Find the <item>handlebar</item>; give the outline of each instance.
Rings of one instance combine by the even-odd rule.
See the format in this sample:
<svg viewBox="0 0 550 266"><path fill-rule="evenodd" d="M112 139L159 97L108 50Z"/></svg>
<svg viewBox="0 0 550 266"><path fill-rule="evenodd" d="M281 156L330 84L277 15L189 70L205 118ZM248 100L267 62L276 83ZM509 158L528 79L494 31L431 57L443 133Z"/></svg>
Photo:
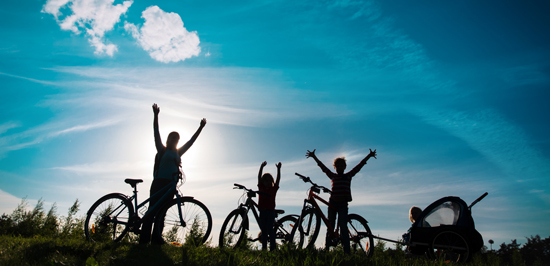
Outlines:
<svg viewBox="0 0 550 266"><path fill-rule="evenodd" d="M467 208L471 209L472 207L473 206L483 199L485 197L488 195L488 192L485 192L485 193L481 195L481 196L471 203L469 207Z"/></svg>
<svg viewBox="0 0 550 266"><path fill-rule="evenodd" d="M270 195L267 193L259 191L256 191L249 189L242 185L235 183L234 184L235 187L232 189L242 189L248 192L248 193L264 195ZM254 197L253 195L252 197Z"/></svg>
<svg viewBox="0 0 550 266"><path fill-rule="evenodd" d="M303 181L307 183L307 182L311 182L310 178L302 175L298 173L295 173L295 175L299 176L299 178L303 180Z"/></svg>
<svg viewBox="0 0 550 266"><path fill-rule="evenodd" d="M310 183L316 188L322 189L324 193L331 193L331 190L323 186L317 185L317 184L312 182L310 178L305 176L298 173L295 173L295 175L299 176L299 178L303 180L306 183Z"/></svg>
<svg viewBox="0 0 550 266"><path fill-rule="evenodd" d="M242 185L235 183L234 182L234 187L235 185L234 189L245 189L246 191L246 187Z"/></svg>

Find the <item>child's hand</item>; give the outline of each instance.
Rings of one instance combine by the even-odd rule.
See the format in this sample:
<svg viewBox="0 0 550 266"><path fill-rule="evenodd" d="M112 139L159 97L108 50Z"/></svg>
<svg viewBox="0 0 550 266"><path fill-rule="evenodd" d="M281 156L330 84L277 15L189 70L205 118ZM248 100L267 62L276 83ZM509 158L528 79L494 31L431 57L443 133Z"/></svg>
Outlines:
<svg viewBox="0 0 550 266"><path fill-rule="evenodd" d="M263 163L262 161L261 167L265 167L267 164L267 163L265 160Z"/></svg>
<svg viewBox="0 0 550 266"><path fill-rule="evenodd" d="M160 111L160 107L158 107L158 106L155 102L152 107L153 109L154 114L157 115L158 115Z"/></svg>
<svg viewBox="0 0 550 266"><path fill-rule="evenodd" d="M206 118L203 118L200 123L200 127L204 127L205 126L207 122Z"/></svg>
<svg viewBox="0 0 550 266"><path fill-rule="evenodd" d="M312 151L307 150L306 155L305 154L306 158L315 157L315 153L316 149L315 149Z"/></svg>
<svg viewBox="0 0 550 266"><path fill-rule="evenodd" d="M376 157L377 153L376 155L376 149L373 151L370 149L369 148L370 152L368 156L371 157L375 157L373 158L378 159Z"/></svg>
<svg viewBox="0 0 550 266"><path fill-rule="evenodd" d="M278 167L276 168L279 169L280 169L282 165L282 163L280 162L274 166Z"/></svg>

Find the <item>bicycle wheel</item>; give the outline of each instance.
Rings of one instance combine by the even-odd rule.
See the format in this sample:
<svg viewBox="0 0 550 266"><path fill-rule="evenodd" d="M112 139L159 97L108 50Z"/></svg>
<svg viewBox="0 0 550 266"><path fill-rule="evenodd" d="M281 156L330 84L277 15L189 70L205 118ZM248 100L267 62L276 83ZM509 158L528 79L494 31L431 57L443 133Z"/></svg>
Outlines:
<svg viewBox="0 0 550 266"><path fill-rule="evenodd" d="M301 247L303 243L303 236L304 238L303 232L300 231L294 235L291 240L291 234L292 230L298 223L298 218L293 215L287 215L278 220L274 225L275 229L276 238L276 242L278 246L283 245L288 243L292 243L297 246Z"/></svg>
<svg viewBox="0 0 550 266"><path fill-rule="evenodd" d="M318 236L320 229L321 218L317 213L315 209L311 208L307 208L307 209L303 211L302 218L299 229L301 229L303 234L303 244L298 246L298 248L302 248L303 245L305 245L305 248L315 248L315 242ZM293 235L293 240L295 237Z"/></svg>
<svg viewBox="0 0 550 266"><path fill-rule="evenodd" d="M130 216L131 218L134 213L133 207L131 203L125 195L117 193L113 193L104 196L94 203L87 213L87 215L84 226L85 235L88 240L93 242L100 241L119 241L124 237L128 230Z"/></svg>
<svg viewBox="0 0 550 266"><path fill-rule="evenodd" d="M350 234L350 239L351 249L355 252L363 252L369 257L373 256L374 250L374 242L370 228L368 227L366 219L356 214L348 214L348 230Z"/></svg>
<svg viewBox="0 0 550 266"><path fill-rule="evenodd" d="M161 238L164 242L183 245L185 244L196 245L200 245L207 241L212 228L212 217L207 207L199 201L189 197L187 198L183 197L180 204L178 204L178 199L174 199L169 202L162 208L157 217L155 223L162 226L158 232L152 232L160 235Z"/></svg>
<svg viewBox="0 0 550 266"><path fill-rule="evenodd" d="M466 262L469 258L470 251L469 246L465 238L460 234L456 232L452 231L444 231L437 234L433 240L428 251L431 258L438 259L445 261L460 262Z"/></svg>
<svg viewBox="0 0 550 266"><path fill-rule="evenodd" d="M235 248L241 245L246 234L245 232L247 227L248 218L244 210L240 209L235 209L228 215L223 224L220 232L219 241L219 247Z"/></svg>

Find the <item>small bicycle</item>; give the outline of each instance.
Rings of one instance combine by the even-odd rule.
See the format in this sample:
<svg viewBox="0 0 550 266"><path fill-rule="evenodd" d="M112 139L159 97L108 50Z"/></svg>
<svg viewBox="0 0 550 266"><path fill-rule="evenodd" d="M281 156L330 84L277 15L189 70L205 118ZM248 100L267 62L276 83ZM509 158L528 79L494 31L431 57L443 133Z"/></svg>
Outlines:
<svg viewBox="0 0 550 266"><path fill-rule="evenodd" d="M222 226L219 239L219 247L237 248L243 244L249 228L248 212L251 210L256 221L259 224L258 206L252 198L257 194L262 192L251 190L240 184L234 184L234 189L243 189L245 192L241 198L246 194L246 199L244 203L240 203L238 208L232 211L225 220ZM276 242L278 246L287 243L289 243L291 232L297 222L297 215L288 215L274 222L274 229L276 236ZM300 233L295 235L293 243L303 243L303 234ZM261 231L256 238L247 238L248 241L253 242L261 240ZM277 215L284 213L284 210L276 210Z"/></svg>
<svg viewBox="0 0 550 266"><path fill-rule="evenodd" d="M212 228L212 218L208 209L204 204L190 196L183 196L179 190L178 180L173 181L152 196L164 195L154 206L144 207L151 200L149 198L138 205L137 194L137 184L144 181L140 179L124 179L134 189L132 197L119 193L107 194L94 203L87 213L84 228L86 238L91 241L120 241L130 232L140 235L140 228L144 219L158 211L158 215L155 219L155 224L162 224L163 229L153 233L160 234L163 241L177 245L183 244L187 241L191 241L203 243L207 240ZM172 198L175 193L176 197L161 205L168 197Z"/></svg>
<svg viewBox="0 0 550 266"><path fill-rule="evenodd" d="M334 208L331 204L317 195L322 191L330 194L331 190L323 186L320 186L312 182L310 178L295 172L303 181L312 185L308 192L308 198L304 200L302 211L298 219L299 226L293 228L291 234L291 240L294 234L300 233L304 235L305 243L305 248L313 248L319 233L321 218L332 238L328 241L331 246L336 246L340 241L338 222L335 229L329 222L327 218L323 213L316 200L318 200L326 205L330 208ZM371 231L367 224L367 220L357 214L348 214L348 229L350 236L351 249L355 251L362 251L368 256L372 256L374 249L374 244ZM296 242L298 248L302 248L303 244Z"/></svg>

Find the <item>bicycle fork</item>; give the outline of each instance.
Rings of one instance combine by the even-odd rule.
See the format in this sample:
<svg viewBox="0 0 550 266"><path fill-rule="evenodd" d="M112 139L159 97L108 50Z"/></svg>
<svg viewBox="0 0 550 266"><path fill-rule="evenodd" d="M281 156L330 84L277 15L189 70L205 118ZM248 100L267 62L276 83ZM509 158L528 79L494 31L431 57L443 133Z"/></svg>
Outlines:
<svg viewBox="0 0 550 266"><path fill-rule="evenodd" d="M242 221L239 224L239 226L236 231L235 228L235 223L237 222L238 218L241 215L236 215L233 220L232 220L228 231L229 231L236 234L240 234L241 230L246 230L248 229L247 220L248 211L241 203L241 206L235 210L238 210L243 213Z"/></svg>
<svg viewBox="0 0 550 266"><path fill-rule="evenodd" d="M180 206L182 206L181 196L180 198L179 195L176 197L177 199L178 212L181 226L185 228L186 227L186 223L183 218L182 210L181 210Z"/></svg>
<svg viewBox="0 0 550 266"><path fill-rule="evenodd" d="M291 242L296 233L296 230L298 230L304 234L304 238L309 235L311 227L311 219L307 224L307 230L306 230L302 227L302 223L305 215L307 212L307 210L311 208L308 204L310 204L309 200L308 199L304 199L302 210L296 224L293 227L291 233L288 237L287 241Z"/></svg>

